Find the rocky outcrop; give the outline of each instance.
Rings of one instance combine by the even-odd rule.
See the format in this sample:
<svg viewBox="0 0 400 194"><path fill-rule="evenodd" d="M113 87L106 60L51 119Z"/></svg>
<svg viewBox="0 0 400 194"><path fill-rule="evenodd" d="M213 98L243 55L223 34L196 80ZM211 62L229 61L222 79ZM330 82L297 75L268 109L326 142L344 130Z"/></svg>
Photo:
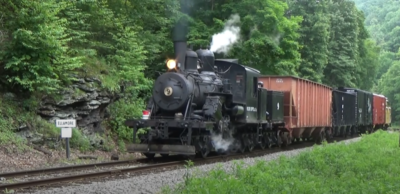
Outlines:
<svg viewBox="0 0 400 194"><path fill-rule="evenodd" d="M94 135L95 133L104 132L101 124L104 119L108 116L106 110L107 106L118 98L115 94L110 93L100 89L101 82L97 79L91 78L80 78L59 94L60 99L56 99L47 97L43 98L37 113L50 122L54 122L58 119L76 119L78 127L80 128L85 135Z"/></svg>

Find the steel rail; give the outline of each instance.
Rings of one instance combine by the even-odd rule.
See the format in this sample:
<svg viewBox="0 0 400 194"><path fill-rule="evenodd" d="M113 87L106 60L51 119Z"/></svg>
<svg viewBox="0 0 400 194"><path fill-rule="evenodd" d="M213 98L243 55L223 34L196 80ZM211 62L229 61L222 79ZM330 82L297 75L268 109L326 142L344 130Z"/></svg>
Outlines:
<svg viewBox="0 0 400 194"><path fill-rule="evenodd" d="M143 158L132 160L110 161L112 162L102 162L89 164L75 165L60 167L46 168L30 170L26 170L13 172L0 173L0 177L3 178L11 178L25 176L36 175L57 172L67 171L71 171L87 169L99 167L106 167L111 166L124 165L138 163L157 162L157 160L163 160L174 159L173 155L169 158L157 157L152 160L146 159L148 158Z"/></svg>
<svg viewBox="0 0 400 194"><path fill-rule="evenodd" d="M29 175L34 175L48 173L64 171L80 170L84 169L100 167L114 166L118 165L131 164L137 162L137 160L125 160L121 161L105 162L89 164L77 165L68 166L60 167L49 168L30 170L25 171L9 172L0 174L0 177L7 178L11 178Z"/></svg>
<svg viewBox="0 0 400 194"><path fill-rule="evenodd" d="M98 172L89 173L59 177L49 178L22 182L6 184L0 184L0 191L8 190L13 189L18 189L36 186L48 185L48 184L64 182L90 178L97 178L105 176L110 176L121 173L133 172L137 172L154 169L155 168L169 167L178 165L183 164L186 162L184 161L179 161L175 162L171 162L150 165L131 168L118 169L114 170L109 170Z"/></svg>

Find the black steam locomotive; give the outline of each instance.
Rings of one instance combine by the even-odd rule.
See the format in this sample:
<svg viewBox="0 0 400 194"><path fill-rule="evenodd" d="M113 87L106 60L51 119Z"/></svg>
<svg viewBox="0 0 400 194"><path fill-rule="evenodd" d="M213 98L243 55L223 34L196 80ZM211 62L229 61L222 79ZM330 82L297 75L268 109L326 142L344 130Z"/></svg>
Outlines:
<svg viewBox="0 0 400 194"><path fill-rule="evenodd" d="M138 135L140 142L127 147L129 152L140 152L149 158L154 157L157 153L163 156L170 154L194 155L197 153L204 158L212 151L223 153L234 151L245 152L246 150L252 151L256 145L264 149L276 144L281 145L286 140L281 141L277 128L284 125L283 118L283 110L275 107L283 104L283 92L277 91L268 91L261 87L263 83L257 82L260 72L254 69L240 64L234 59L215 59L213 52L207 49L200 49L195 52L187 48L185 39L183 35L180 39L175 38L174 43L176 59L167 61L168 72L161 75L155 80L152 96L148 105L148 110L143 111L143 119L127 120L125 124L130 127L134 128L134 142L136 142L136 135L139 128L147 128L146 133Z"/></svg>

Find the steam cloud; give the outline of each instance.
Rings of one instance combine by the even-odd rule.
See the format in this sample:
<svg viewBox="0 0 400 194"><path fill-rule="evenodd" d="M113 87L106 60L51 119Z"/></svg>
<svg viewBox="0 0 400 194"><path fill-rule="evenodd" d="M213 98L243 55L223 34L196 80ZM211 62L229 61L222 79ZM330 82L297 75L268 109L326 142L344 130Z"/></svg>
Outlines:
<svg viewBox="0 0 400 194"><path fill-rule="evenodd" d="M230 145L234 142L235 139L230 135L228 139L224 139L222 136L222 133L218 134L211 132L211 138L214 145L214 147L216 150L220 150L220 149L224 151L225 152L229 149ZM231 134L231 131L230 132Z"/></svg>
<svg viewBox="0 0 400 194"><path fill-rule="evenodd" d="M237 14L233 15L232 15L226 23L223 31L217 34L214 34L212 38L212 42L210 48L211 52L222 53L227 54L230 49L231 49L232 45L238 41L240 37L240 27L234 25L239 22L240 22L240 16Z"/></svg>

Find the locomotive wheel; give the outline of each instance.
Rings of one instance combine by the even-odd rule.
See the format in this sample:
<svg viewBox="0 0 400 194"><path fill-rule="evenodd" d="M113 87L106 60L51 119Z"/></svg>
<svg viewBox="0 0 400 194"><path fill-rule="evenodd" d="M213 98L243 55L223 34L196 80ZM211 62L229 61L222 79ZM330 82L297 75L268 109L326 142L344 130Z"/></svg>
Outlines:
<svg viewBox="0 0 400 194"><path fill-rule="evenodd" d="M253 141L249 140L248 143L249 141L247 148L249 152L252 152L254 149L255 145Z"/></svg>
<svg viewBox="0 0 400 194"><path fill-rule="evenodd" d="M254 140L251 136L251 135L250 133L248 137L246 137L247 148L249 152L252 152L254 149L255 145Z"/></svg>
<svg viewBox="0 0 400 194"><path fill-rule="evenodd" d="M247 147L245 143L245 139L244 135L242 135L240 140L238 141L240 142L237 150L239 153L244 153L246 151L246 147Z"/></svg>
<svg viewBox="0 0 400 194"><path fill-rule="evenodd" d="M153 159L155 157L155 153L143 153L143 155L147 157L149 159Z"/></svg>
<svg viewBox="0 0 400 194"><path fill-rule="evenodd" d="M198 154L200 156L203 158L206 158L210 152L211 150L207 143L203 141L201 141L197 144L199 144L199 149L200 147Z"/></svg>
<svg viewBox="0 0 400 194"><path fill-rule="evenodd" d="M287 132L281 132L282 146L283 147L287 147L289 143L288 134Z"/></svg>
<svg viewBox="0 0 400 194"><path fill-rule="evenodd" d="M267 134L263 134L262 138L261 139L260 144L259 144L261 149L264 150L268 145L268 138Z"/></svg>
<svg viewBox="0 0 400 194"><path fill-rule="evenodd" d="M273 144L273 141L271 137L268 136L266 137L267 141L267 146L270 150Z"/></svg>
<svg viewBox="0 0 400 194"><path fill-rule="evenodd" d="M280 148L282 145L282 143L281 134L282 136L281 131L277 131L277 135L276 133L277 137L277 142L276 142L278 147Z"/></svg>
<svg viewBox="0 0 400 194"><path fill-rule="evenodd" d="M351 126L350 131L350 137L354 137L355 133L353 128Z"/></svg>

